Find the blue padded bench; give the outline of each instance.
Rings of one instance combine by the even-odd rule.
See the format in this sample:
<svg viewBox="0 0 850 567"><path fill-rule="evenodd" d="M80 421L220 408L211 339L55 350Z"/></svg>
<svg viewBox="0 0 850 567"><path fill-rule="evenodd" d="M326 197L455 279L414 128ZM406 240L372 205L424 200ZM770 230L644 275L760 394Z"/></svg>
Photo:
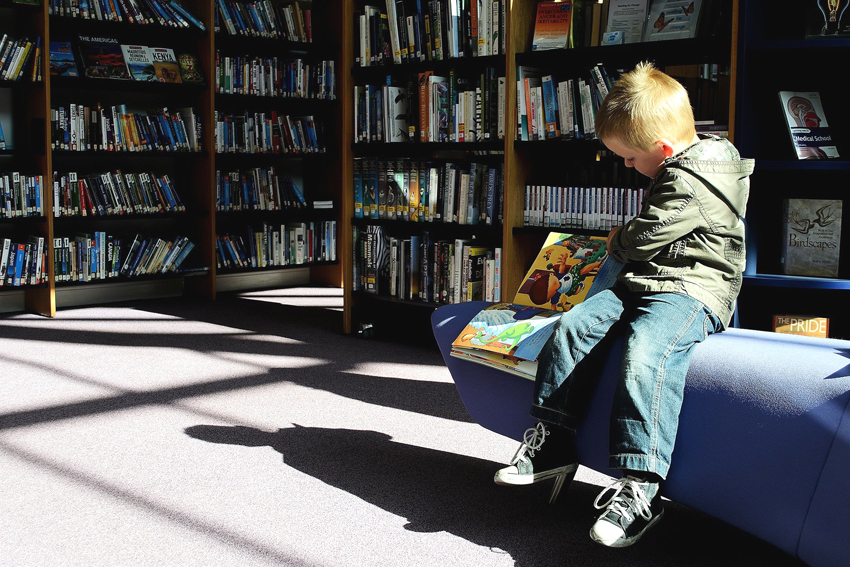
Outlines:
<svg viewBox="0 0 850 567"><path fill-rule="evenodd" d="M664 488L666 497L711 515L775 545L814 567L850 566L850 341L804 337L730 328L697 346L689 371L673 464ZM521 442L524 430L535 423L528 413L533 393L533 381L503 371L450 356L451 343L486 301L441 306L432 314L432 327L438 344L465 407L477 424ZM616 476L608 467L608 438L610 407L617 378L620 346L614 346L576 440L581 465Z"/></svg>

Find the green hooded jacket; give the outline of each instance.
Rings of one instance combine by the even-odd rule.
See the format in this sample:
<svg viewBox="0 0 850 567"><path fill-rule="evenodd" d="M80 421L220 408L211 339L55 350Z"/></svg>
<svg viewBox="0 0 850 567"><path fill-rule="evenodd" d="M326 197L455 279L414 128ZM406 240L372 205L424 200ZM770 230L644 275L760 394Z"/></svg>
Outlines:
<svg viewBox="0 0 850 567"><path fill-rule="evenodd" d="M640 214L627 223L611 240L610 255L626 264L617 280L631 291L640 293L665 292L685 294L702 302L716 314L725 327L729 324L741 286L746 254L744 219L749 192L749 177L754 168L754 160L741 158L735 147L729 141L717 137L700 135L700 141L665 161L664 166L650 184Z"/></svg>

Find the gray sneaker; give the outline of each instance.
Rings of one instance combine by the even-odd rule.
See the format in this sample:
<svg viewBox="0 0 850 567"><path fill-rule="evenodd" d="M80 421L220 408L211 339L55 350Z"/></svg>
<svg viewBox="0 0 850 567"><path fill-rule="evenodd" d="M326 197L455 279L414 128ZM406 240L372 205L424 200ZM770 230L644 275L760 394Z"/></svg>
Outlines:
<svg viewBox="0 0 850 567"><path fill-rule="evenodd" d="M550 503L554 502L569 475L570 481L579 467L572 444L571 434L556 429L539 422L535 427L527 429L524 434L524 441L508 466L497 471L494 478L495 484L506 485L528 485L551 478L557 478L550 499ZM547 443L546 451L542 451L543 443Z"/></svg>
<svg viewBox="0 0 850 567"><path fill-rule="evenodd" d="M631 476L625 476L608 486L596 499L594 506L598 509L606 509L597 520L590 531L591 538L598 543L610 547L626 547L636 543L644 533L662 518L664 511L658 483L646 482ZM613 490L613 495L606 501L600 504L600 499Z"/></svg>

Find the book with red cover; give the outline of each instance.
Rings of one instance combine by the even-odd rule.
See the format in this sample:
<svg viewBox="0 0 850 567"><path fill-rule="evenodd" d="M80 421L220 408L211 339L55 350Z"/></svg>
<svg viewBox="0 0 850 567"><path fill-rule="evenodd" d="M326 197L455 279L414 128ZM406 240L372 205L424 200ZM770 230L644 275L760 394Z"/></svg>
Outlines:
<svg viewBox="0 0 850 567"><path fill-rule="evenodd" d="M572 0L566 0L561 2L542 2L538 4L537 13L532 44L532 51L571 48L572 16Z"/></svg>

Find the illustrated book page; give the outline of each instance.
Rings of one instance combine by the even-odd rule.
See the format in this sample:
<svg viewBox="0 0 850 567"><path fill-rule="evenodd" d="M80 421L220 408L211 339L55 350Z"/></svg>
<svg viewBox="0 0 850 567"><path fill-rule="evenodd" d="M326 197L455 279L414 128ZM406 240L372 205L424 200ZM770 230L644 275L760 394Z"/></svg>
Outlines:
<svg viewBox="0 0 850 567"><path fill-rule="evenodd" d="M494 303L481 311L470 321L453 343L451 355L508 370L533 380L536 369L536 359L552 332L555 324L562 314L594 294L613 285L623 265L607 255L606 241L604 237L580 236L554 232L550 233L511 302Z"/></svg>

